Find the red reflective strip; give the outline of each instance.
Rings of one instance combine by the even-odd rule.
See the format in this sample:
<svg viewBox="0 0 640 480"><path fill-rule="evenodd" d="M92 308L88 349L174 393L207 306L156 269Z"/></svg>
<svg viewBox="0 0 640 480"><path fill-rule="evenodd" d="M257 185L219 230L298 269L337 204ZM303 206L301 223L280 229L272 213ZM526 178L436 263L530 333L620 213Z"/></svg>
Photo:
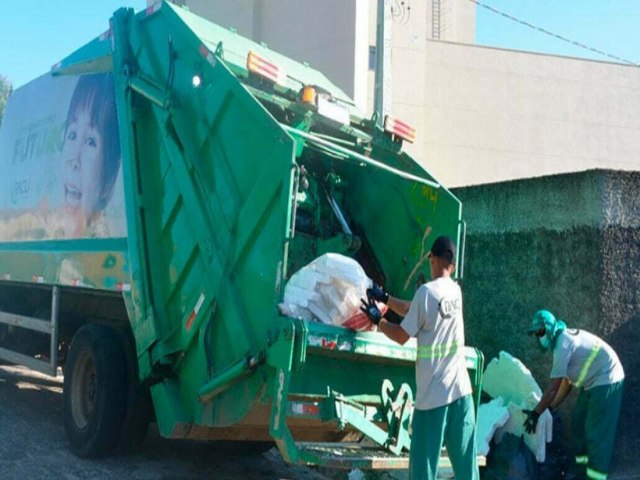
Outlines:
<svg viewBox="0 0 640 480"><path fill-rule="evenodd" d="M411 135L415 134L415 129L409 125L403 122L397 120L392 122L390 127L387 128L390 130L396 132L400 132L404 134Z"/></svg>
<svg viewBox="0 0 640 480"><path fill-rule="evenodd" d="M303 404L302 406L302 410L304 414L312 415L315 416L319 415L320 411L319 407L317 405L313 404Z"/></svg>
<svg viewBox="0 0 640 480"><path fill-rule="evenodd" d="M204 302L205 298L204 293L201 293L201 294L198 299L195 306L186 322L186 330L188 331L190 330L197 315Z"/></svg>
<svg viewBox="0 0 640 480"><path fill-rule="evenodd" d="M247 69L251 72L261 75L277 83L283 73L280 68L275 64L252 52L249 52L247 59Z"/></svg>
<svg viewBox="0 0 640 480"><path fill-rule="evenodd" d="M215 59L214 55L210 52L208 48L205 44L201 44L198 50L201 56L203 56L211 65L215 66Z"/></svg>
<svg viewBox="0 0 640 480"><path fill-rule="evenodd" d="M415 129L406 123L392 117L387 116L385 123L385 130L406 140L412 143L415 139Z"/></svg>
<svg viewBox="0 0 640 480"><path fill-rule="evenodd" d="M410 125L402 121L395 119L394 122L395 126L400 128L409 129L414 129Z"/></svg>
<svg viewBox="0 0 640 480"><path fill-rule="evenodd" d="M415 130L413 128L404 126L395 126L393 129L394 132L398 132L407 135L413 135L415 134Z"/></svg>
<svg viewBox="0 0 640 480"><path fill-rule="evenodd" d="M254 68L257 68L274 74L278 74L280 69L275 65L267 61L257 58L259 59L252 59L251 64Z"/></svg>
<svg viewBox="0 0 640 480"><path fill-rule="evenodd" d="M385 129L388 131L398 131L405 132L408 134L415 134L415 128L407 123L397 119L393 117L387 116L385 123Z"/></svg>
<svg viewBox="0 0 640 480"><path fill-rule="evenodd" d="M322 338L321 342L323 348L331 349L332 350L337 348L337 342L336 340L332 340L328 341L326 338Z"/></svg>
<svg viewBox="0 0 640 480"><path fill-rule="evenodd" d="M197 314L198 313L194 310L191 314L187 320L186 325L186 330L189 331L192 327L192 326Z"/></svg>
<svg viewBox="0 0 640 480"><path fill-rule="evenodd" d="M415 139L415 133L410 131L407 131L395 129L394 128L393 133L405 139L410 141L414 139Z"/></svg>
<svg viewBox="0 0 640 480"><path fill-rule="evenodd" d="M265 64L258 60L254 60L252 59L249 63L249 70L257 73L260 72L269 76L277 77L279 72L279 68L271 64Z"/></svg>

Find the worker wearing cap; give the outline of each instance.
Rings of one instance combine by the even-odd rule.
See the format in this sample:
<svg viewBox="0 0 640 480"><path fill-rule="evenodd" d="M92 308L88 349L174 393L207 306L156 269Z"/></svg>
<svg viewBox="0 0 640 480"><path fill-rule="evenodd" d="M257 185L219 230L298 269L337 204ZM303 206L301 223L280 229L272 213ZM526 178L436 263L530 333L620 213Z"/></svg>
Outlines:
<svg viewBox="0 0 640 480"><path fill-rule="evenodd" d="M471 384L467 370L464 352L464 331L461 290L451 277L455 267L456 250L454 242L448 237L438 237L432 245L429 256L432 281L420 286L410 303L390 296L380 287L376 285L367 291L368 301L363 301L363 310L386 336L398 343L403 344L411 337L417 337L416 384L417 389L412 424L412 441L410 455L410 480L436 480L442 444L446 447L457 480L475 480L479 478L475 444L475 416ZM376 301L388 303L389 308L404 318L399 325L386 321L376 305Z"/></svg>
<svg viewBox="0 0 640 480"><path fill-rule="evenodd" d="M527 418L524 425L528 433L535 432L538 419L546 408L554 409L562 403L573 387L579 388L580 392L573 415L573 434L576 451L576 464L586 466L586 477L590 479L606 480L613 451L623 389L624 373L622 366L614 350L600 338L584 330L567 329L565 323L546 310L540 310L534 314L529 332L537 337L541 346L546 350L551 350L553 354L553 364L551 372L551 382L534 410L526 410Z"/></svg>

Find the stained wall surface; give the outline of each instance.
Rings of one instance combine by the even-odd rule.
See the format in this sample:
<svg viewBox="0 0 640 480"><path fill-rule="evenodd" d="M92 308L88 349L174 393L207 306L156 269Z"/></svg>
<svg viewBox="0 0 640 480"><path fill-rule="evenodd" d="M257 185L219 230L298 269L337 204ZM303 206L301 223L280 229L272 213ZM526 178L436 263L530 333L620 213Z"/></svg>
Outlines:
<svg viewBox="0 0 640 480"><path fill-rule="evenodd" d="M639 473L640 425L629 420L640 416L640 317L640 172L592 170L586 172L558 175L455 189L454 193L463 201L463 215L468 225L466 248L465 277L463 281L467 342L482 349L489 360L504 349L519 358L531 369L543 389L548 383L551 355L541 352L536 341L524 334L531 316L537 309L548 308L571 327L585 329L604 338L619 355L626 373L624 400L615 458L617 472ZM563 410L567 423L575 395Z"/></svg>

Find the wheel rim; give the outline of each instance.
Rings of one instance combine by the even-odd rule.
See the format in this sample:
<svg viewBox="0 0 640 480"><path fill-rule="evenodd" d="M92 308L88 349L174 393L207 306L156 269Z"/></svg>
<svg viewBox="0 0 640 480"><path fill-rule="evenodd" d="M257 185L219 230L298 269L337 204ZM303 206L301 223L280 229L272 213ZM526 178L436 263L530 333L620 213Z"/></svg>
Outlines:
<svg viewBox="0 0 640 480"><path fill-rule="evenodd" d="M71 409L74 422L79 429L86 428L94 414L96 399L96 374L95 365L92 357L89 351L83 351L78 356L72 376L71 400Z"/></svg>

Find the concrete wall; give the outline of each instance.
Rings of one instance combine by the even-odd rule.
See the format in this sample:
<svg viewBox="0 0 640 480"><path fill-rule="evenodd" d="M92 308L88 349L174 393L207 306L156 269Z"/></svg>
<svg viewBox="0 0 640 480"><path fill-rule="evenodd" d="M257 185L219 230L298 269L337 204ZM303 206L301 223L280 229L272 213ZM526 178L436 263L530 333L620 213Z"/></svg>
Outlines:
<svg viewBox="0 0 640 480"><path fill-rule="evenodd" d="M419 142L412 150L418 158L424 159L428 168L448 186L463 186L599 168L621 170L640 170L640 68L609 63L441 42L427 41L424 73L424 102L419 109L423 116L422 128L418 133ZM394 89L410 89L410 83L403 86L394 83Z"/></svg>
<svg viewBox="0 0 640 480"><path fill-rule="evenodd" d="M616 472L639 473L640 425L631 419L640 418L640 248L640 173L603 170L558 175L455 189L454 193L463 201L463 214L468 224L464 286L466 327L468 342L481 348L489 360L505 349L525 362L543 388L548 384L552 356L540 352L536 342L524 333L532 314L540 308L548 308L571 327L584 328L604 338L618 352L626 373L624 401L616 451ZM563 408L565 419L575 398Z"/></svg>
<svg viewBox="0 0 640 480"><path fill-rule="evenodd" d="M264 42L272 49L299 61L305 61L325 74L365 109L368 51L367 36L369 13L369 0L324 0L320 2L313 0L272 0L266 1L243 0L231 2L227 0L187 0L183 2L193 12L223 26L232 26L241 34L256 41Z"/></svg>

